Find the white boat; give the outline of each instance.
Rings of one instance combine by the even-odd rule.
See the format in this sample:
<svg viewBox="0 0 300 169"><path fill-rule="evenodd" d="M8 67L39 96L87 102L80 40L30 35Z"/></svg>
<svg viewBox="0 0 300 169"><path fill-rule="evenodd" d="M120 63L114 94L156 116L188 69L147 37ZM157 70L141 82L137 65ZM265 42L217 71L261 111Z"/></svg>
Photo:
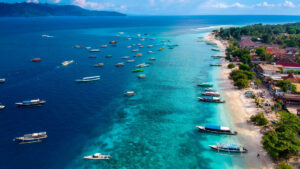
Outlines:
<svg viewBox="0 0 300 169"><path fill-rule="evenodd" d="M133 49L132 52L138 52L140 50L138 49Z"/></svg>
<svg viewBox="0 0 300 169"><path fill-rule="evenodd" d="M150 48L154 46L153 45L149 45L146 47Z"/></svg>
<svg viewBox="0 0 300 169"><path fill-rule="evenodd" d="M132 40L132 38L128 37L127 40Z"/></svg>
<svg viewBox="0 0 300 169"><path fill-rule="evenodd" d="M82 48L84 47L80 45L76 45L72 48Z"/></svg>
<svg viewBox="0 0 300 169"><path fill-rule="evenodd" d="M120 35L124 34L124 32L119 32Z"/></svg>
<svg viewBox="0 0 300 169"><path fill-rule="evenodd" d="M146 75L145 74L142 74L138 75L139 80L140 79L142 79L146 78Z"/></svg>
<svg viewBox="0 0 300 169"><path fill-rule="evenodd" d="M149 60L154 61L157 59L153 57L152 57L150 58L149 59Z"/></svg>
<svg viewBox="0 0 300 169"><path fill-rule="evenodd" d="M127 46L127 48L131 48L133 46Z"/></svg>
<svg viewBox="0 0 300 169"><path fill-rule="evenodd" d="M122 62L120 62L115 65L115 66L119 67L124 66L124 63Z"/></svg>
<svg viewBox="0 0 300 169"><path fill-rule="evenodd" d="M148 51L149 54L153 54L155 52L152 51Z"/></svg>
<svg viewBox="0 0 300 169"><path fill-rule="evenodd" d="M30 143L41 142L43 138L44 139L47 138L47 133L45 132L37 132L39 133L26 134L23 136L14 138L13 141L18 142L20 144Z"/></svg>
<svg viewBox="0 0 300 169"><path fill-rule="evenodd" d="M128 60L125 62L130 63L135 62L135 60Z"/></svg>
<svg viewBox="0 0 300 169"><path fill-rule="evenodd" d="M218 151L230 152L239 153L247 153L248 151L247 149L242 146L235 144L229 144L219 143L221 144L213 145L209 145L209 147Z"/></svg>
<svg viewBox="0 0 300 169"><path fill-rule="evenodd" d="M130 57L128 56L124 56L120 58L124 59L128 59Z"/></svg>
<svg viewBox="0 0 300 169"><path fill-rule="evenodd" d="M107 45L102 45L99 47L103 48L107 48L109 46Z"/></svg>
<svg viewBox="0 0 300 169"><path fill-rule="evenodd" d="M86 47L87 50L90 50L92 48L90 47Z"/></svg>
<svg viewBox="0 0 300 169"><path fill-rule="evenodd" d="M136 65L137 69L138 68L148 67L150 65L148 64L143 63L141 64Z"/></svg>
<svg viewBox="0 0 300 169"><path fill-rule="evenodd" d="M50 38L55 37L50 35L45 34L41 36L45 38Z"/></svg>
<svg viewBox="0 0 300 169"><path fill-rule="evenodd" d="M34 99L32 100L27 100L20 102L15 103L16 105L21 106L26 106L37 105L41 105L47 103L45 102L47 101L38 99Z"/></svg>
<svg viewBox="0 0 300 169"><path fill-rule="evenodd" d="M0 81L0 83L5 83L6 81L6 79L5 78L1 78Z"/></svg>
<svg viewBox="0 0 300 169"><path fill-rule="evenodd" d="M100 76L91 76L87 77L83 77L82 79L78 79L74 81L78 82L88 82L93 81L100 80Z"/></svg>
<svg viewBox="0 0 300 169"><path fill-rule="evenodd" d="M108 160L113 157L109 155L103 155L100 153L95 153L94 155L86 156L82 157L85 159L94 160Z"/></svg>
<svg viewBox="0 0 300 169"><path fill-rule="evenodd" d="M100 49L91 49L90 52L100 52Z"/></svg>
<svg viewBox="0 0 300 169"><path fill-rule="evenodd" d="M127 91L127 92L123 94L126 96L133 96L137 94L133 91Z"/></svg>
<svg viewBox="0 0 300 169"><path fill-rule="evenodd" d="M0 109L4 109L6 107L4 105L0 104Z"/></svg>
<svg viewBox="0 0 300 169"><path fill-rule="evenodd" d="M75 61L73 60L68 60L70 61L66 61L62 62L63 67L64 66L67 66Z"/></svg>

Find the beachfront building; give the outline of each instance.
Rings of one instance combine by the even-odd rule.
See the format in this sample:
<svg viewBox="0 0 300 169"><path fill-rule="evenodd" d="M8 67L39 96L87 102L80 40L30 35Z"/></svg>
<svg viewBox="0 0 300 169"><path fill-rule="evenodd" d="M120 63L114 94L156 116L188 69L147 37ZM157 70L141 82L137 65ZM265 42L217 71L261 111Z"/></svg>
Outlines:
<svg viewBox="0 0 300 169"><path fill-rule="evenodd" d="M264 77L268 76L268 77L272 75L276 75L281 73L282 66L281 65L265 64L259 64L256 68L256 70L260 77L264 78Z"/></svg>
<svg viewBox="0 0 300 169"><path fill-rule="evenodd" d="M277 62L276 65L281 66L282 66L284 71L292 70L296 71L300 71L300 64L296 63L285 63Z"/></svg>

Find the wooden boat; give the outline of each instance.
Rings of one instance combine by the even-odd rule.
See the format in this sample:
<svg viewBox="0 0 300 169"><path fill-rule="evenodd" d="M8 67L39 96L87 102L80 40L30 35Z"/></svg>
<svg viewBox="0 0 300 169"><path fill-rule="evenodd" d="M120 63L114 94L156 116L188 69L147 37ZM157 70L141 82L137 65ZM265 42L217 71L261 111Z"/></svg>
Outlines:
<svg viewBox="0 0 300 169"><path fill-rule="evenodd" d="M77 79L74 81L79 82L88 82L100 80L100 76L90 76L88 77L84 77L80 79Z"/></svg>
<svg viewBox="0 0 300 169"><path fill-rule="evenodd" d="M146 78L146 75L145 74L142 74L138 75L139 80L140 79L142 79Z"/></svg>
<svg viewBox="0 0 300 169"><path fill-rule="evenodd" d="M35 58L30 61L34 62L40 62L41 60L41 58Z"/></svg>
<svg viewBox="0 0 300 169"><path fill-rule="evenodd" d="M145 63L140 64L136 65L137 69L138 68L148 67L149 65Z"/></svg>
<svg viewBox="0 0 300 169"><path fill-rule="evenodd" d="M105 58L112 58L112 55L106 55Z"/></svg>
<svg viewBox="0 0 300 169"><path fill-rule="evenodd" d="M198 85L196 86L205 87L212 87L213 85L213 84L205 82L203 83L196 84Z"/></svg>
<svg viewBox="0 0 300 169"><path fill-rule="evenodd" d="M219 96L221 95L217 92L202 92L201 95L204 96Z"/></svg>
<svg viewBox="0 0 300 169"><path fill-rule="evenodd" d="M210 92L216 92L216 90L212 88L205 88L205 91Z"/></svg>
<svg viewBox="0 0 300 169"><path fill-rule="evenodd" d="M222 64L210 64L210 66L222 66Z"/></svg>
<svg viewBox="0 0 300 169"><path fill-rule="evenodd" d="M72 48L82 48L84 47L80 45L76 45Z"/></svg>
<svg viewBox="0 0 300 169"><path fill-rule="evenodd" d="M128 56L124 56L120 58L124 59L128 59L130 57Z"/></svg>
<svg viewBox="0 0 300 169"><path fill-rule="evenodd" d="M203 97L198 97L199 101L207 102L216 103L225 103L225 100L220 100L222 99L218 97L206 96L201 96Z"/></svg>
<svg viewBox="0 0 300 169"><path fill-rule="evenodd" d="M215 150L227 152L242 153L247 153L248 151L247 149L239 145L235 144L226 144L222 143L224 144L210 145L209 146L209 147Z"/></svg>
<svg viewBox="0 0 300 169"><path fill-rule="evenodd" d="M105 45L102 45L99 47L103 48L107 48L109 46Z"/></svg>
<svg viewBox="0 0 300 169"><path fill-rule="evenodd" d="M134 69L136 70L132 70L132 72L144 72L144 69Z"/></svg>
<svg viewBox="0 0 300 169"><path fill-rule="evenodd" d="M32 143L37 142L41 142L43 138L44 139L47 138L47 133L45 132L37 132L39 133L26 134L23 136L14 138L13 141L20 143L18 144Z"/></svg>
<svg viewBox="0 0 300 169"><path fill-rule="evenodd" d="M46 103L46 101L45 100L35 99L31 100L27 100L20 102L15 103L16 105L21 106L26 106L41 105Z"/></svg>
<svg viewBox="0 0 300 169"><path fill-rule="evenodd" d="M86 156L82 157L85 159L92 160L110 160L111 157L112 159L112 156L108 155L103 155L100 153L95 153L94 155Z"/></svg>
<svg viewBox="0 0 300 169"><path fill-rule="evenodd" d="M100 49L91 49L90 52L100 52Z"/></svg>
<svg viewBox="0 0 300 169"><path fill-rule="evenodd" d="M152 57L150 58L149 59L149 60L154 61L157 59L153 57Z"/></svg>
<svg viewBox="0 0 300 169"><path fill-rule="evenodd" d="M156 50L159 51L161 51L166 48L163 47Z"/></svg>
<svg viewBox="0 0 300 169"><path fill-rule="evenodd" d="M104 65L104 63L97 63L99 64L95 64L94 67L103 67Z"/></svg>
<svg viewBox="0 0 300 169"><path fill-rule="evenodd" d="M64 66L67 66L75 61L73 60L68 60L70 61L66 61L62 62L63 67Z"/></svg>
<svg viewBox="0 0 300 169"><path fill-rule="evenodd" d="M217 48L213 48L210 50L215 51L219 51L221 50Z"/></svg>
<svg viewBox="0 0 300 169"><path fill-rule="evenodd" d="M6 81L6 79L4 78L0 78L0 83L5 83Z"/></svg>
<svg viewBox="0 0 300 169"><path fill-rule="evenodd" d="M135 60L128 60L125 62L130 63L135 62Z"/></svg>
<svg viewBox="0 0 300 169"><path fill-rule="evenodd" d="M198 131L213 133L220 134L235 135L238 133L235 131L233 131L228 127L213 125L207 125L205 126L195 126L200 130Z"/></svg>
<svg viewBox="0 0 300 169"><path fill-rule="evenodd" d="M124 66L124 63L122 62L117 63L115 66L118 67Z"/></svg>
<svg viewBox="0 0 300 169"><path fill-rule="evenodd" d="M126 96L133 96L137 94L133 91L127 91L127 92L123 94Z"/></svg>

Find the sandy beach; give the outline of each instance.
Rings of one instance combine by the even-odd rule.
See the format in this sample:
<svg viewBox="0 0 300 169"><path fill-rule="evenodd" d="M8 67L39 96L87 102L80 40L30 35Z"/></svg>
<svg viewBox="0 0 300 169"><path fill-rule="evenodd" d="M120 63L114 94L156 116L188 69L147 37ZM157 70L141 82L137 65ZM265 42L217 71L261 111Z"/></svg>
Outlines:
<svg viewBox="0 0 300 169"><path fill-rule="evenodd" d="M241 144L245 146L249 151L244 157L247 164L246 163L247 168L274 168L274 165L268 154L263 150L261 143L262 135L260 131L260 127L255 126L247 121L251 118L249 117L261 111L255 107L256 106L253 99L246 98L244 94L245 90L240 90L234 87L232 81L228 78L231 71L232 70L227 68L228 62L224 59L222 59L222 66L220 71L219 80L219 84L222 95L226 101L226 106L230 113L228 114L232 120L233 127L239 133L237 137ZM225 50L228 42L217 40L212 33L206 35L205 38L206 40L217 44L217 45L222 52L222 56L225 56ZM257 153L259 153L261 157L257 158Z"/></svg>

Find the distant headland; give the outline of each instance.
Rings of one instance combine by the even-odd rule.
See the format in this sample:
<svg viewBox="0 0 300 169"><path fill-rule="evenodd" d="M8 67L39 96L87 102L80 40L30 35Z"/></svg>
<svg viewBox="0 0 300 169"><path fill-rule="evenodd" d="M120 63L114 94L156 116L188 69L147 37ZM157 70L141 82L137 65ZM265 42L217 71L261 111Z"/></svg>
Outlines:
<svg viewBox="0 0 300 169"><path fill-rule="evenodd" d="M84 9L78 6L70 5L59 5L51 4L43 3L45 4L39 3L29 3L23 2L25 3L12 3L14 4L6 3L0 3L0 17L29 17L50 16L125 16L127 15L118 12L110 11L102 11L90 10Z"/></svg>

